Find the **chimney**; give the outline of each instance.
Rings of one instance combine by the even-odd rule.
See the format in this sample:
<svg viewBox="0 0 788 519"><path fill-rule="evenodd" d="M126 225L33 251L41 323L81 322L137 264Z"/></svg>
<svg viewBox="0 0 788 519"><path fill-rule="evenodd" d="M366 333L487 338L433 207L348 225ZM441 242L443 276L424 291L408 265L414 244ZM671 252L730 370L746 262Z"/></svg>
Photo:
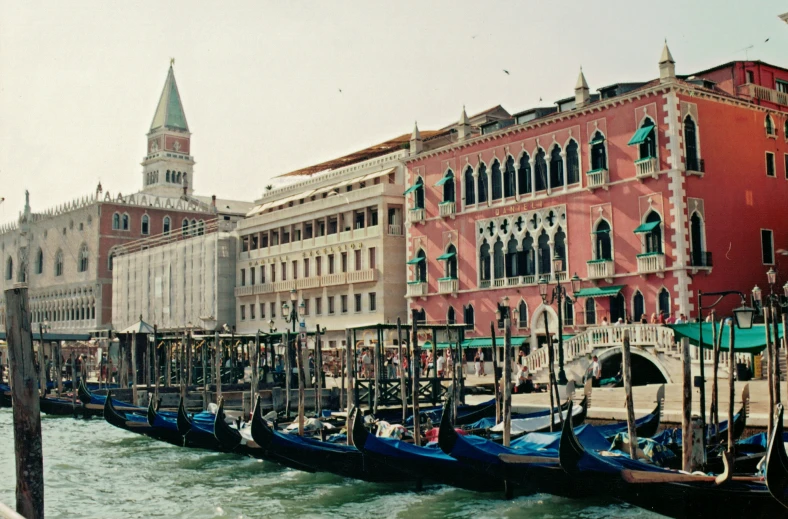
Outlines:
<svg viewBox="0 0 788 519"><path fill-rule="evenodd" d="M211 207L216 208L216 195L212 195L211 200Z"/></svg>
<svg viewBox="0 0 788 519"><path fill-rule="evenodd" d="M576 108L580 108L584 106L590 102L590 97L589 88L585 78L581 66L580 71L575 88L575 104Z"/></svg>
<svg viewBox="0 0 788 519"><path fill-rule="evenodd" d="M410 141L410 155L416 155L423 150L423 142L416 122L414 125L414 129Z"/></svg>
<svg viewBox="0 0 788 519"><path fill-rule="evenodd" d="M666 39L664 45L659 63L660 77L660 82L666 82L675 79L675 63L668 47Z"/></svg>
<svg viewBox="0 0 788 519"><path fill-rule="evenodd" d="M471 136L471 128L465 108L464 105L462 111L457 128L458 136L459 141L465 140Z"/></svg>

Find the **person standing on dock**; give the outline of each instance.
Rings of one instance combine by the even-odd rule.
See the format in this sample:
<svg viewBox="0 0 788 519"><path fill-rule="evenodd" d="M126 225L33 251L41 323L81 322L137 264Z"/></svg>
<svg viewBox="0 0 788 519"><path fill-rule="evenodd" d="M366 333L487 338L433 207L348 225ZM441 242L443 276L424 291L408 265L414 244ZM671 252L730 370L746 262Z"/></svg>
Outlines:
<svg viewBox="0 0 788 519"><path fill-rule="evenodd" d="M446 360L444 356L443 355L439 355L437 359L436 365L437 375L438 378L442 378L444 373L445 366Z"/></svg>
<svg viewBox="0 0 788 519"><path fill-rule="evenodd" d="M594 355L592 359L591 371L592 381L592 387L599 387L601 378L601 366L596 355Z"/></svg>

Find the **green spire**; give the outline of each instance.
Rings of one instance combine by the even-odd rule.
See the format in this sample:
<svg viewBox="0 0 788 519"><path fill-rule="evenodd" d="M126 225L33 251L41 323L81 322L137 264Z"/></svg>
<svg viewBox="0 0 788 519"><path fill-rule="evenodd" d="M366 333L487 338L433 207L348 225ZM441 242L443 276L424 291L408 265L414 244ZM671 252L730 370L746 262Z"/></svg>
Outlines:
<svg viewBox="0 0 788 519"><path fill-rule="evenodd" d="M150 131L163 127L171 129L189 131L174 75L172 64L169 69L163 90L151 125Z"/></svg>

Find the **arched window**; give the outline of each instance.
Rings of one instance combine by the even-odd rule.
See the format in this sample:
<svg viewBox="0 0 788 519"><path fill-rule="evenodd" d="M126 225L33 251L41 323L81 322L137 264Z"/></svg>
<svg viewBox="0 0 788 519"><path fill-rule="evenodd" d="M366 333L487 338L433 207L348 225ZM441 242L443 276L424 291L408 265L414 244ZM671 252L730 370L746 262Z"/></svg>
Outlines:
<svg viewBox="0 0 788 519"><path fill-rule="evenodd" d="M640 128L645 128L652 127L644 139L639 145L639 159L654 158L656 157L656 142L655 127L654 123L650 118L646 118Z"/></svg>
<svg viewBox="0 0 788 519"><path fill-rule="evenodd" d="M586 298L585 305L585 321L586 325L596 325L596 313L595 302L594 298L588 297L590 298Z"/></svg>
<svg viewBox="0 0 788 519"><path fill-rule="evenodd" d="M473 170L470 166L465 170L464 177L465 199L466 205L471 205L476 203L475 188L475 181L473 177Z"/></svg>
<svg viewBox="0 0 788 519"><path fill-rule="evenodd" d="M166 182L171 182L170 170L167 170L166 173Z"/></svg>
<svg viewBox="0 0 788 519"><path fill-rule="evenodd" d="M42 274L43 272L44 264L43 266L44 260L43 252L41 248L38 248L36 255L35 270L36 274Z"/></svg>
<svg viewBox="0 0 788 519"><path fill-rule="evenodd" d="M499 200L503 197L502 180L502 175L500 166L500 162L496 158L492 165L492 200Z"/></svg>
<svg viewBox="0 0 788 519"><path fill-rule="evenodd" d="M118 213L114 213L112 219L112 229L114 230L118 230L121 228L120 225L120 214Z"/></svg>
<svg viewBox="0 0 788 519"><path fill-rule="evenodd" d="M447 312L447 324L451 325L456 324L456 318L455 311L453 307L454 306L449 306L449 308Z"/></svg>
<svg viewBox="0 0 788 519"><path fill-rule="evenodd" d="M507 198L515 196L516 186L515 170L514 161L513 157L509 156L507 157L504 173L503 183L504 185L504 197Z"/></svg>
<svg viewBox="0 0 788 519"><path fill-rule="evenodd" d="M150 231L149 224L149 219L148 215L143 215L141 221L141 233L144 235L148 235Z"/></svg>
<svg viewBox="0 0 788 519"><path fill-rule="evenodd" d="M504 278L505 274L505 262L503 248L503 243L500 238L497 238L494 247L494 279L500 279Z"/></svg>
<svg viewBox="0 0 788 519"><path fill-rule="evenodd" d="M568 298L564 300L563 318L564 316L564 326L574 326L574 306L571 300Z"/></svg>
<svg viewBox="0 0 788 519"><path fill-rule="evenodd" d="M559 227L558 231L555 233L554 240L554 254L562 259L562 264L560 272L566 272L567 268L567 263L566 248L565 244L566 236L562 228Z"/></svg>
<svg viewBox="0 0 788 519"><path fill-rule="evenodd" d="M670 297L669 293L666 288L662 288L659 293L658 298L658 309L661 315L663 315L665 319L671 315L670 304Z"/></svg>
<svg viewBox="0 0 788 519"><path fill-rule="evenodd" d="M423 209L425 200L423 179L421 177L417 177L415 184L416 188L414 191L414 209Z"/></svg>
<svg viewBox="0 0 788 519"><path fill-rule="evenodd" d="M55 264L54 266L55 276L61 276L63 273L63 254L62 250L58 250L55 257Z"/></svg>
<svg viewBox="0 0 788 519"><path fill-rule="evenodd" d="M591 151L591 170L600 170L607 169L607 162L605 142L605 138L601 132L597 131L590 143Z"/></svg>
<svg viewBox="0 0 788 519"><path fill-rule="evenodd" d="M417 310L415 315L417 324L421 324L426 323L427 319L426 318L426 313L424 309L423 308L419 310Z"/></svg>
<svg viewBox="0 0 788 519"><path fill-rule="evenodd" d="M518 268L518 254L517 247L518 243L516 237L511 236L507 244L506 257L506 278L512 278L520 275Z"/></svg>
<svg viewBox="0 0 788 519"><path fill-rule="evenodd" d="M468 306L464 308L464 324L471 327L472 330L475 325L475 320L474 309L472 305L468 305Z"/></svg>
<svg viewBox="0 0 788 519"><path fill-rule="evenodd" d="M531 179L531 173L530 158L527 153L523 153L519 161L518 176L518 190L520 195L532 192Z"/></svg>
<svg viewBox="0 0 788 519"><path fill-rule="evenodd" d="M766 134L770 136L775 135L775 129L772 117L770 117L772 116L767 114L765 120L765 124Z"/></svg>
<svg viewBox="0 0 788 519"><path fill-rule="evenodd" d="M561 155L561 148L558 146L554 146L551 152L550 163L550 184L551 190L564 185L564 163L563 158Z"/></svg>
<svg viewBox="0 0 788 519"><path fill-rule="evenodd" d="M477 198L479 203L486 203L488 198L488 178L485 163L480 163L478 171L478 178L477 182L478 188L478 193Z"/></svg>
<svg viewBox="0 0 788 519"><path fill-rule="evenodd" d="M480 259L479 263L480 269L480 281L490 281L490 247L486 239L485 239L480 249Z"/></svg>
<svg viewBox="0 0 788 519"><path fill-rule="evenodd" d="M9 256L6 261L5 278L7 280L12 280L13 278L13 260L11 256Z"/></svg>
<svg viewBox="0 0 788 519"><path fill-rule="evenodd" d="M521 300L518 306L518 327L523 328L527 328L528 324L528 311L527 306L524 300Z"/></svg>
<svg viewBox="0 0 788 519"><path fill-rule="evenodd" d="M189 221L188 219L184 218L182 222L182 236L186 236L188 235Z"/></svg>
<svg viewBox="0 0 788 519"><path fill-rule="evenodd" d="M616 323L620 319L625 322L626 317L626 313L625 300L623 294L619 292L616 296L610 296L610 317L611 315L610 324Z"/></svg>
<svg viewBox="0 0 788 519"><path fill-rule="evenodd" d="M605 220L600 220L594 232L595 242L595 252L597 260L612 260L612 255L611 238L610 233L611 229L609 223Z"/></svg>
<svg viewBox="0 0 788 519"><path fill-rule="evenodd" d="M690 219L691 257L692 266L707 266L706 255L704 252L704 247L703 224L702 220L697 212L694 211Z"/></svg>
<svg viewBox="0 0 788 519"><path fill-rule="evenodd" d="M446 256L448 256L446 260L445 269L445 277L449 279L457 279L457 264L456 249L454 245L450 245L446 251Z"/></svg>
<svg viewBox="0 0 788 519"><path fill-rule="evenodd" d="M788 138L788 121L787 119L784 125L784 134L783 134L785 138Z"/></svg>
<svg viewBox="0 0 788 519"><path fill-rule="evenodd" d="M571 185L579 182L580 178L580 169L578 149L578 145L575 140L571 140L566 149L566 160L567 180L567 184Z"/></svg>
<svg viewBox="0 0 788 519"><path fill-rule="evenodd" d="M78 261L78 272L85 272L88 270L89 256L89 251L87 245L83 243L79 250Z"/></svg>
<svg viewBox="0 0 788 519"><path fill-rule="evenodd" d="M163 220L163 233L168 235L171 229L171 220L169 216L165 216Z"/></svg>
<svg viewBox="0 0 788 519"><path fill-rule="evenodd" d="M130 224L129 215L125 213L124 213L121 218L121 228L126 231L129 230L129 222Z"/></svg>
<svg viewBox="0 0 788 519"><path fill-rule="evenodd" d="M646 219L646 224L652 223L656 223L653 229L645 233L645 253L662 253L662 242L661 219L660 215L654 211L651 211Z"/></svg>
<svg viewBox="0 0 788 519"><path fill-rule="evenodd" d="M442 184L443 190L443 202L455 202L455 189L454 176L453 172L450 168L446 173L441 181L444 183Z"/></svg>
<svg viewBox="0 0 788 519"><path fill-rule="evenodd" d="M540 275L549 277L552 270L551 263L552 265L552 258L550 253L549 240L547 233L543 230L538 239L538 251L539 271Z"/></svg>
<svg viewBox="0 0 788 519"><path fill-rule="evenodd" d="M691 116L687 115L684 121L684 135L686 154L686 169L690 171L699 171L699 166L697 146L696 126Z"/></svg>
<svg viewBox="0 0 788 519"><path fill-rule="evenodd" d="M535 275L535 253L533 245L533 239L528 231L523 240L521 249L518 253L518 274L526 276L531 276Z"/></svg>
<svg viewBox="0 0 788 519"><path fill-rule="evenodd" d="M422 258L416 265L415 272L416 276L415 281L423 283L427 283L427 265L426 254L424 250L420 249L417 254L417 258Z"/></svg>
<svg viewBox="0 0 788 519"><path fill-rule="evenodd" d="M200 236L204 235L205 225L204 221L203 220L199 220L197 224L197 234Z"/></svg>
<svg viewBox="0 0 788 519"><path fill-rule="evenodd" d="M632 318L633 322L638 322L646 312L645 307L645 303L643 294L637 289L633 297L633 313Z"/></svg>
<svg viewBox="0 0 788 519"><path fill-rule="evenodd" d="M535 190L538 191L546 190L548 179L548 172L544 150L540 149L537 154L535 160Z"/></svg>

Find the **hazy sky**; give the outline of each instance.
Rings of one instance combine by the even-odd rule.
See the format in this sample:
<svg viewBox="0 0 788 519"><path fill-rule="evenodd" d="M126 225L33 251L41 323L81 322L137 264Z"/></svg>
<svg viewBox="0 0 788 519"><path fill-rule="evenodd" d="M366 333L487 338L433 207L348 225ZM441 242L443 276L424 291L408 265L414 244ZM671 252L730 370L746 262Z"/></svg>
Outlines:
<svg viewBox="0 0 788 519"><path fill-rule="evenodd" d="M500 104L512 112L572 95L580 64L592 90L615 82L655 79L663 38L667 38L680 75L745 57L744 48L752 45L748 57L788 67L788 26L776 17L788 9L785 1L669 0L648 3L628 1L584 2L530 1L322 1L304 2L71 1L45 2L0 0L0 198L0 223L14 219L24 204L24 190L29 188L34 211L93 192L98 181L113 194L138 191L142 185L140 162L145 152L145 139L166 75L170 57L176 58L175 73L192 136L192 153L196 160L194 184L198 194L251 200L261 194L268 178L410 132L416 119L421 129L438 128L457 119L464 103L469 114Z"/></svg>

